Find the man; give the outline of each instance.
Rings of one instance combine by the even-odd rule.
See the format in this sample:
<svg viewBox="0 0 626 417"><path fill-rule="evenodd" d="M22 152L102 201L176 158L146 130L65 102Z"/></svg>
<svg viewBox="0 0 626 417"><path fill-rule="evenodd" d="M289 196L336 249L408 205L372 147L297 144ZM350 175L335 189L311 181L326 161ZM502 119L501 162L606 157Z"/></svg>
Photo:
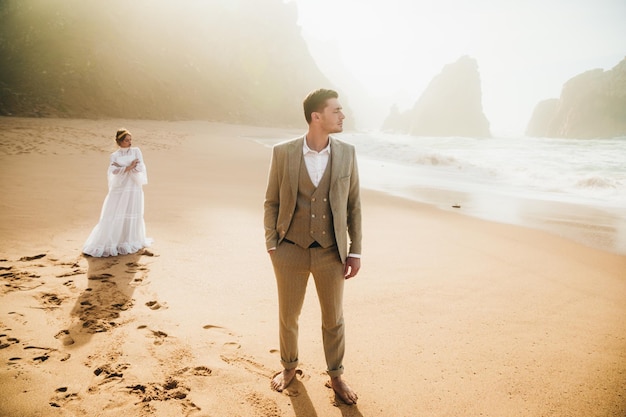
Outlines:
<svg viewBox="0 0 626 417"><path fill-rule="evenodd" d="M298 361L298 320L303 303L309 274L313 274L321 309L323 342L330 384L338 396L347 404L355 404L358 396L342 379L344 350L343 288L345 280L354 277L360 269L361 239L361 216L359 178L354 147L334 138L330 134L342 132L344 116L336 91L321 89L308 94L303 103L308 130L305 136L274 146L264 206L264 220L266 244L274 269L278 287L280 352L283 369L271 381L271 387L281 393L295 378Z"/></svg>

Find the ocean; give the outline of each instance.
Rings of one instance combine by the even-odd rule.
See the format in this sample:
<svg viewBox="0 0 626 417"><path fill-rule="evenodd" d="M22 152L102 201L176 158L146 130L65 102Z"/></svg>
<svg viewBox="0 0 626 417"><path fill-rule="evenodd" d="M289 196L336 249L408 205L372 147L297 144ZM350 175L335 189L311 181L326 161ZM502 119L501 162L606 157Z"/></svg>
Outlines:
<svg viewBox="0 0 626 417"><path fill-rule="evenodd" d="M626 137L610 139L563 139L516 137L474 138L450 137L417 137L376 132L358 133L345 132L336 136L356 146L362 187L429 204L445 209L488 220L545 230L589 246L626 255Z"/></svg>

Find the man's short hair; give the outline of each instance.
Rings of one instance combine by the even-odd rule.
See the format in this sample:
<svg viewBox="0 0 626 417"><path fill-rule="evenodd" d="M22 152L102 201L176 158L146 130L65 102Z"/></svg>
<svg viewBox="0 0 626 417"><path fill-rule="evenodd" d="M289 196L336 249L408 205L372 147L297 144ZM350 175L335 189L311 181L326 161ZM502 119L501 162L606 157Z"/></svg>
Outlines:
<svg viewBox="0 0 626 417"><path fill-rule="evenodd" d="M310 124L312 119L311 113L315 112L322 112L326 106L327 100L333 98L338 98L338 94L336 91L328 89L318 89L308 94L306 98L304 99L303 104L305 118L308 124Z"/></svg>

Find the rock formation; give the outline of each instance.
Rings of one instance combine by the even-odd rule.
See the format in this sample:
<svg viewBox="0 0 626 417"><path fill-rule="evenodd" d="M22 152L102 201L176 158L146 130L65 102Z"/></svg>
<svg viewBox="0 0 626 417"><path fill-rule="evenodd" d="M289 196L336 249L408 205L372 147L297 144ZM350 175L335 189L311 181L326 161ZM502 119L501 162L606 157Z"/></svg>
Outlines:
<svg viewBox="0 0 626 417"><path fill-rule="evenodd" d="M383 130L407 133L416 136L445 136L490 137L489 123L483 112L482 103L481 83L476 60L465 55L454 63L446 65L440 74L433 79L418 100L412 109L404 113L400 113L397 107L393 107L383 126Z"/></svg>
<svg viewBox="0 0 626 417"><path fill-rule="evenodd" d="M301 126L305 123L301 108L302 99L309 91L319 87L334 88L314 63L297 25L296 3L286 3L282 0L224 0L206 1L120 0L104 1L64 0L3 0L0 4L0 115L93 118L108 117L176 120L195 119L279 126Z"/></svg>
<svg viewBox="0 0 626 417"><path fill-rule="evenodd" d="M560 98L542 101L536 107L526 129L527 136L535 136L561 138L604 138L626 136L626 58L608 72L601 69L591 70L578 75L566 82L563 87Z"/></svg>
<svg viewBox="0 0 626 417"><path fill-rule="evenodd" d="M548 132L553 119L557 113L560 102L558 99L546 99L537 104L534 110L526 130L526 135L531 136L544 136Z"/></svg>

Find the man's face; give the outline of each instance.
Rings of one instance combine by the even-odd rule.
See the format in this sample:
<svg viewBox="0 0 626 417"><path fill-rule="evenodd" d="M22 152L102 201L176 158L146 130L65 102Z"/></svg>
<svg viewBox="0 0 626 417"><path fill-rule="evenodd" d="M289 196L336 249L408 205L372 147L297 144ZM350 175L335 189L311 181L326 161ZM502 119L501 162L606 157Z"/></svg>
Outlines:
<svg viewBox="0 0 626 417"><path fill-rule="evenodd" d="M343 120L346 118L342 111L342 107L339 102L337 98L332 98L327 100L327 104L322 113L318 113L320 116L320 124L323 129L329 133L338 133L343 131Z"/></svg>

